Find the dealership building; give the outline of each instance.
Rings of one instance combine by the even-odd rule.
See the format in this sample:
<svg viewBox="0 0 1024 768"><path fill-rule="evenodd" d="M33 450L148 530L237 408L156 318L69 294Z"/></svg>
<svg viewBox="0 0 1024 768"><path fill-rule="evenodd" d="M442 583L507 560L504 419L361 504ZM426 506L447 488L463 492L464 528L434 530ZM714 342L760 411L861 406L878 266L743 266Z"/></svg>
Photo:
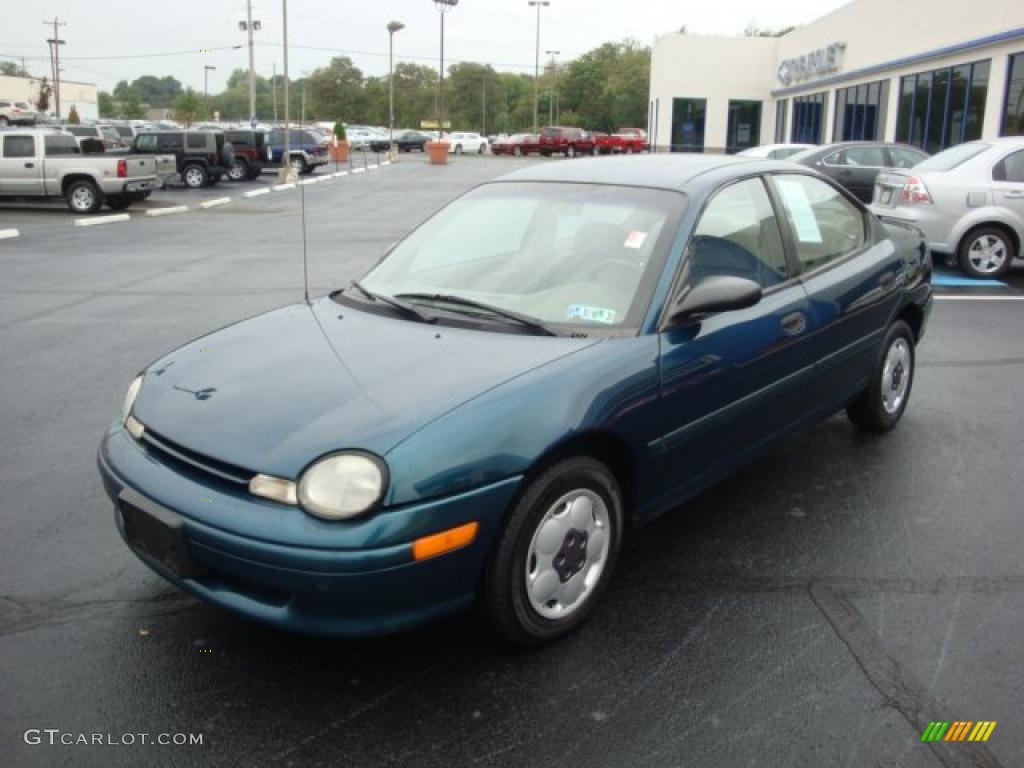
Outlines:
<svg viewBox="0 0 1024 768"><path fill-rule="evenodd" d="M778 37L734 37L670 34L655 39L652 55L649 130L652 145L663 151L732 152L765 143L822 143L851 140L898 141L916 145L932 153L966 140L1024 134L1024 0L971 0L968 4L930 0L853 0L829 14Z"/></svg>

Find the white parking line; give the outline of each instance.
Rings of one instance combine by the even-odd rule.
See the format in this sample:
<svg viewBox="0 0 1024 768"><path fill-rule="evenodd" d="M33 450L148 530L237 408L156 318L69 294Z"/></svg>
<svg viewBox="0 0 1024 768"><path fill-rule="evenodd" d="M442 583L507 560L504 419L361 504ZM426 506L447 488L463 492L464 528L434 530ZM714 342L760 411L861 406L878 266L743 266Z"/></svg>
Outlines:
<svg viewBox="0 0 1024 768"><path fill-rule="evenodd" d="M221 206L231 202L231 197L227 196L201 202L199 205L200 208L205 209Z"/></svg>
<svg viewBox="0 0 1024 768"><path fill-rule="evenodd" d="M243 197L250 198L258 196L263 195L269 194L270 190L269 188L262 188L248 191L243 193Z"/></svg>
<svg viewBox="0 0 1024 768"><path fill-rule="evenodd" d="M292 182L287 183L279 184L271 186L272 191L282 191L296 188L296 183Z"/></svg>
<svg viewBox="0 0 1024 768"><path fill-rule="evenodd" d="M74 226L79 227L85 227L131 220L130 214L124 213L122 214L110 215L106 216L86 218L79 218L74 221Z"/></svg>
<svg viewBox="0 0 1024 768"><path fill-rule="evenodd" d="M361 173L365 171L367 169L363 168L356 168L351 171L351 173L355 174L356 173Z"/></svg>
<svg viewBox="0 0 1024 768"><path fill-rule="evenodd" d="M19 229L6 229L0 230L0 239L11 239L16 238L20 236Z"/></svg>
<svg viewBox="0 0 1024 768"><path fill-rule="evenodd" d="M346 176L350 173L347 171L339 171L332 174L333 178L339 178L345 176Z"/></svg>
<svg viewBox="0 0 1024 768"><path fill-rule="evenodd" d="M189 210L188 206L184 205L176 206L146 210L146 217L154 217L180 213L185 212Z"/></svg>
<svg viewBox="0 0 1024 768"><path fill-rule="evenodd" d="M1024 301L1024 296L1020 295L935 295L935 300L954 301Z"/></svg>

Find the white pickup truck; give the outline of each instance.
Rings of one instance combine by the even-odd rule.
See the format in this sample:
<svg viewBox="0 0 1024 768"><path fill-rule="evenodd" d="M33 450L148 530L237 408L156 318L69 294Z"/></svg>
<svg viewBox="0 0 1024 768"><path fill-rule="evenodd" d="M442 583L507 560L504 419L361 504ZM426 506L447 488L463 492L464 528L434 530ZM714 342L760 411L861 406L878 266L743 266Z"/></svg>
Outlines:
<svg viewBox="0 0 1024 768"><path fill-rule="evenodd" d="M156 161L153 156L139 155L83 154L74 135L49 129L0 129L0 200L44 200L60 197L64 198L72 212L82 214L95 213L105 204L115 210L124 210L134 201L143 199L160 186L156 173Z"/></svg>

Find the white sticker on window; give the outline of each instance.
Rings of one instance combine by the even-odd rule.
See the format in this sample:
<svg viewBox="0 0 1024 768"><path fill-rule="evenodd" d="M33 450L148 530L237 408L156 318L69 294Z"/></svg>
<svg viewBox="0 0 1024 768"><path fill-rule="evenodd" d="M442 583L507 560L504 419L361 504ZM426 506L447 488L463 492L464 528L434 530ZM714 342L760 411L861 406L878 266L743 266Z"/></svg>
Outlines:
<svg viewBox="0 0 1024 768"><path fill-rule="evenodd" d="M576 319L607 324L613 324L617 315L616 310L586 305L578 305L574 304L569 306L567 315L569 319Z"/></svg>
<svg viewBox="0 0 1024 768"><path fill-rule="evenodd" d="M810 201L802 184L798 180L777 178L776 184L790 217L798 239L805 243L823 243L822 237L814 211Z"/></svg>
<svg viewBox="0 0 1024 768"><path fill-rule="evenodd" d="M624 244L625 248L638 249L643 248L643 245L647 238L647 233L642 231L635 230L631 230L628 234Z"/></svg>

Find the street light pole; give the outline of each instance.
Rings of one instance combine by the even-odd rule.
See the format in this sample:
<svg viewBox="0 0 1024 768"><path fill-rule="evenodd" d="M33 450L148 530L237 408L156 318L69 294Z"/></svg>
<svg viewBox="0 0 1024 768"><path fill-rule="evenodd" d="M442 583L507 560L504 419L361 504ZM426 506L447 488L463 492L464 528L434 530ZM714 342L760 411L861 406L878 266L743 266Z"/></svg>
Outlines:
<svg viewBox="0 0 1024 768"><path fill-rule="evenodd" d="M288 52L287 0L282 0L283 30L283 54L284 76L284 149L282 157L280 177L283 182L291 181L294 177L291 167L290 146L290 110Z"/></svg>
<svg viewBox="0 0 1024 768"><path fill-rule="evenodd" d="M249 73L248 81L249 93L250 126L255 128L256 120L255 95L254 38L254 31L259 31L262 23L258 20L254 21L252 17L252 0L247 0L247 20L239 23L240 28L248 33Z"/></svg>
<svg viewBox="0 0 1024 768"><path fill-rule="evenodd" d="M394 155L394 143L393 139L394 121L394 93L393 70L393 38L395 33L403 29L405 25L397 21L392 21L387 24L387 29L389 33L389 154Z"/></svg>
<svg viewBox="0 0 1024 768"><path fill-rule="evenodd" d="M444 98L444 23L445 13L452 9L458 4L459 0L434 0L434 3L441 16L440 34L440 62L439 83L437 115L438 129L438 141L443 137L444 125L444 111L445 109Z"/></svg>
<svg viewBox="0 0 1024 768"><path fill-rule="evenodd" d="M528 5L537 9L536 32L535 65L534 94L533 125L533 134L538 133L539 79L540 32L541 7L550 6L550 0L529 0Z"/></svg>

